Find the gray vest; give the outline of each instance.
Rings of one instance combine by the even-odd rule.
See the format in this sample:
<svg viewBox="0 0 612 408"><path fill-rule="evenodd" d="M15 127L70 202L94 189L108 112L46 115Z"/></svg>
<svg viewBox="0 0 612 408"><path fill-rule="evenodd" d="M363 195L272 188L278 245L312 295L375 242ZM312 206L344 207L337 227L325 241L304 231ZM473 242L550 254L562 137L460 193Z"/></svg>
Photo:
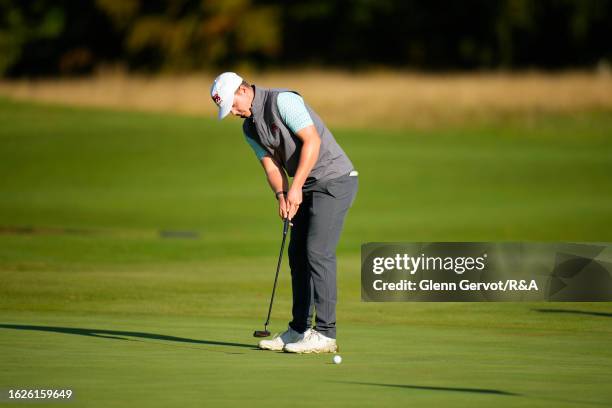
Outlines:
<svg viewBox="0 0 612 408"><path fill-rule="evenodd" d="M246 136L252 139L260 145L283 166L289 176L293 178L298 167L301 152L302 142L290 129L286 127L281 118L277 106L277 95L282 92L297 92L285 89L268 89L253 86L255 94L251 108L252 115L244 120L243 129ZM320 118L306 103L305 105L321 138L321 143L318 158L306 181L305 186L318 182L333 179L347 174L353 170L353 165L345 153L335 140L332 134Z"/></svg>

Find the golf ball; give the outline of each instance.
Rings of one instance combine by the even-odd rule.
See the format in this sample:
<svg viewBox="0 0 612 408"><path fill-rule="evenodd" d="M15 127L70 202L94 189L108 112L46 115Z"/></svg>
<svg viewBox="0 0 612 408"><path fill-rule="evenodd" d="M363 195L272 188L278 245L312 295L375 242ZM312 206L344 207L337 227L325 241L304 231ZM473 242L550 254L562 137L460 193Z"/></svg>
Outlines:
<svg viewBox="0 0 612 408"><path fill-rule="evenodd" d="M340 364L342 361L342 357L339 355L334 355L333 360L334 364Z"/></svg>

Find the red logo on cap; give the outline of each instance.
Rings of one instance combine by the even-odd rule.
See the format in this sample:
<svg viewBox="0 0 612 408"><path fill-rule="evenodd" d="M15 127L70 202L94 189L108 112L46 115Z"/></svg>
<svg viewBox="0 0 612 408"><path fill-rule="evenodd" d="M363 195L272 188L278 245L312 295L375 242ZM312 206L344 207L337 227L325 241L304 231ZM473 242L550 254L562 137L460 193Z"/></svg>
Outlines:
<svg viewBox="0 0 612 408"><path fill-rule="evenodd" d="M215 93L212 97L213 101L217 104L220 104L221 102L221 97L217 94L219 93Z"/></svg>

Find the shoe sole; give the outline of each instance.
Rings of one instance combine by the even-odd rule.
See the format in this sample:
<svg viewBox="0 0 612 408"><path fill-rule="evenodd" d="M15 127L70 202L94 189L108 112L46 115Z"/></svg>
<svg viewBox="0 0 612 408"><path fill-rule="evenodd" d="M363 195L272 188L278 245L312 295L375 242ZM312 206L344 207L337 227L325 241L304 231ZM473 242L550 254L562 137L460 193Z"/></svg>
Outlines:
<svg viewBox="0 0 612 408"><path fill-rule="evenodd" d="M302 354L316 354L331 353L335 353L338 351L338 347L336 344L332 349L312 350L296 351L288 350L285 348L283 348L283 351L287 353Z"/></svg>
<svg viewBox="0 0 612 408"><path fill-rule="evenodd" d="M277 351L282 351L283 349L283 347L279 348L265 347L259 346L258 344L258 348L262 350Z"/></svg>
<svg viewBox="0 0 612 408"><path fill-rule="evenodd" d="M287 343L285 344L283 344L280 348L266 347L262 347L262 346L258 344L257 346L258 348L263 350L278 351L283 351L284 348ZM295 341L299 341L302 339L298 339Z"/></svg>

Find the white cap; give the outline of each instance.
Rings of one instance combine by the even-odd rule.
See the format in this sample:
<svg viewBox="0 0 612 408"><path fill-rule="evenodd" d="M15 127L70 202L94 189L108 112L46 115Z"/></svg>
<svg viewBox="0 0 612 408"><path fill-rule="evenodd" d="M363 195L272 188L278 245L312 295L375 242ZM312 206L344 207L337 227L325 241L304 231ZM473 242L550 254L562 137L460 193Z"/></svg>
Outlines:
<svg viewBox="0 0 612 408"><path fill-rule="evenodd" d="M221 120L230 113L233 103L234 94L239 87L243 80L240 76L233 72L225 72L218 76L214 81L211 88L211 96L213 100L219 108L218 119Z"/></svg>

